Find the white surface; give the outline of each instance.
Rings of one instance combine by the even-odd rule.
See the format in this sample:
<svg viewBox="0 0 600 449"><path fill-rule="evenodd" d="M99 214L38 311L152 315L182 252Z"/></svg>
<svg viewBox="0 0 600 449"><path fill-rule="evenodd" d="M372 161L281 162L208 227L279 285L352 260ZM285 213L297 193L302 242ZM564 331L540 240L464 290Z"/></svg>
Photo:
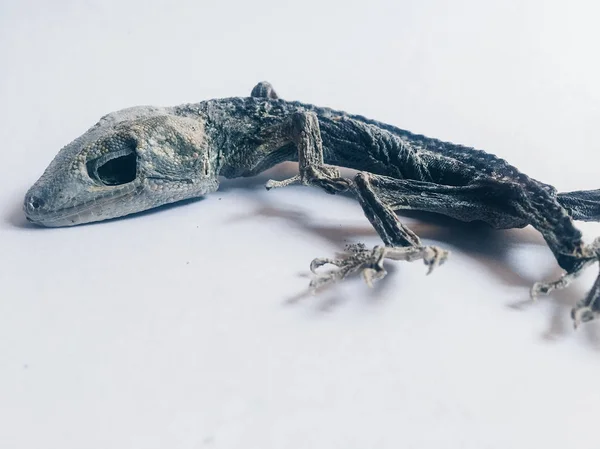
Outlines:
<svg viewBox="0 0 600 449"><path fill-rule="evenodd" d="M258 80L270 80L281 96L359 113L435 137L473 145L501 155L532 176L565 189L599 188L600 73L598 11L590 2L502 1L239 2L5 1L0 2L0 166L1 254L0 272L0 447L8 449L205 448L499 448L598 448L600 330L596 322L573 332L568 310L590 287L597 272L592 268L575 286L535 305L528 303L528 289L535 280L553 278L560 273L549 250L534 229L497 232L440 219L406 219L425 240L453 250L451 260L428 278L422 264L387 264L391 275L372 292L357 279L319 297L289 301L305 289L308 264L313 257L331 255L349 241L378 242L356 203L304 187L264 192L264 179L224 183L224 189L200 201L123 220L69 229L36 229L26 225L20 210L23 195L59 149L108 112L137 104L171 105L222 96L247 95ZM581 224L588 240L600 234L598 224Z"/></svg>

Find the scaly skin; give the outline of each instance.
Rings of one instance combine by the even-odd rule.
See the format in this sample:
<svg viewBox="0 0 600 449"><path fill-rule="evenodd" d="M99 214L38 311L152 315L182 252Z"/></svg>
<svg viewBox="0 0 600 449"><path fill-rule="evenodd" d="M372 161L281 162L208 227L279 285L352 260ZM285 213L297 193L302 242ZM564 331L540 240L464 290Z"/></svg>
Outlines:
<svg viewBox="0 0 600 449"><path fill-rule="evenodd" d="M29 221L44 226L68 226L114 218L212 192L218 189L218 175L228 177L253 176L283 161L300 161L300 174L291 180L270 183L269 187L279 187L295 182L318 186L331 193L348 190L355 194L369 219L389 249L369 252L363 249L346 259L335 260L345 273L361 269L369 281L383 277L382 259L411 260L419 257L432 267L446 260L447 253L421 246L418 237L398 221L393 211L405 209L422 210L448 215L463 221L483 220L496 228L522 227L530 224L540 231L566 274L560 281L549 284L535 284L533 293L544 293L563 287L585 267L598 259L598 242L586 247L572 219L600 221L600 190L558 194L553 187L528 177L502 159L479 150L414 134L390 125L340 111L279 99L269 83L258 83L250 97L220 99L168 108L136 107L108 114L83 135L62 149L25 197L24 210ZM600 313L600 288L597 284L573 312L575 322L588 321ZM348 167L362 172L353 180L340 178L336 167ZM339 280L345 276L337 275L326 279Z"/></svg>

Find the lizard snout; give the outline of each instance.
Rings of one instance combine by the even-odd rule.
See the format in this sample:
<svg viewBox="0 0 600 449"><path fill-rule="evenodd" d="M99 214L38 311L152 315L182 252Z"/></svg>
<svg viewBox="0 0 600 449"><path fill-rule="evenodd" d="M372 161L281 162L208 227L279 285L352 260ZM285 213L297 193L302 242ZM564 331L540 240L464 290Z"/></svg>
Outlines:
<svg viewBox="0 0 600 449"><path fill-rule="evenodd" d="M40 196L30 193L25 197L24 205L24 209L26 216L29 221L35 221L35 217L42 211L46 203L44 199Z"/></svg>
<svg viewBox="0 0 600 449"><path fill-rule="evenodd" d="M38 224L42 224L42 223L51 211L52 205L48 202L43 189L31 189L25 196L23 206L24 213L28 221Z"/></svg>
<svg viewBox="0 0 600 449"><path fill-rule="evenodd" d="M45 201L40 197L33 195L31 195L26 198L25 205L27 213L28 212L34 212L43 207L45 203Z"/></svg>

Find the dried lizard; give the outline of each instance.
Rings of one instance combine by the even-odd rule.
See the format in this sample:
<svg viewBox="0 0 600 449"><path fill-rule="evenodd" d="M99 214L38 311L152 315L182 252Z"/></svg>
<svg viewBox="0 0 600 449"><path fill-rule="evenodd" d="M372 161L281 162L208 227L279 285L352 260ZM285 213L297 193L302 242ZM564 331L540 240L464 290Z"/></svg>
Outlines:
<svg viewBox="0 0 600 449"><path fill-rule="evenodd" d="M532 297L566 287L582 270L600 258L600 237L587 246L572 220L600 221L600 190L559 193L551 186L528 177L502 159L479 150L422 136L360 116L306 104L279 99L269 83L263 82L255 86L250 97L218 99L172 107L135 107L108 114L84 134L61 150L40 178L25 195L24 210L30 222L45 226L69 226L118 217L215 191L218 187L218 175L228 178L253 176L283 161L299 161L299 175L283 181L268 181L266 188L282 187L295 183L319 187L331 194L348 191L357 198L365 214L385 244L370 250L356 244L343 258L317 258L310 264L313 272L323 264L335 264L339 269L315 276L310 285L315 288L344 279L349 273L361 271L368 285L385 276L384 259L411 261L421 259L431 270L446 260L448 252L437 247L422 245L418 236L400 222L395 211L410 209L439 213L464 221L483 221L497 229L520 228L530 224L541 233L565 273L555 282L534 284ZM588 295L572 309L575 325L600 316L600 276ZM346 167L360 171L353 179L343 178L336 167Z"/></svg>

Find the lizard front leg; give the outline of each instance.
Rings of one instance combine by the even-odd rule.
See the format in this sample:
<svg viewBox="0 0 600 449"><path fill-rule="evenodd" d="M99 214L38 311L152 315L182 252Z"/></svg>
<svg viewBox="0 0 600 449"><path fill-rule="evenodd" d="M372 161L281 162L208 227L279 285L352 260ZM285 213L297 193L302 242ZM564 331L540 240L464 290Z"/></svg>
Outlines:
<svg viewBox="0 0 600 449"><path fill-rule="evenodd" d="M352 190L357 197L366 216L379 234L386 246L382 247L378 246L370 250L361 245L352 245L347 248L348 252L339 258L316 258L311 264L311 271L318 275L309 285L314 289L342 280L352 273L361 270L364 278L368 285L372 287L373 281L383 278L386 274L383 264L384 259L412 261L422 259L429 268L429 273L447 259L448 252L433 246L423 247L418 236L400 222L397 216L390 207L382 202L371 186L369 173L358 173L353 183L350 179L342 178L337 168L324 164L322 139L316 114L309 112L293 113L286 124L288 137L297 145L299 168L299 175L282 181L269 180L266 185L267 189L286 186L297 183L319 187L331 194ZM316 273L316 268L326 264L334 264L338 269L324 274Z"/></svg>
<svg viewBox="0 0 600 449"><path fill-rule="evenodd" d="M351 181L341 177L338 168L324 164L323 155L323 145L317 115L312 112L299 112L290 115L285 125L286 133L291 141L296 145L298 153L299 175L282 181L269 180L266 185L267 189L282 187L297 183L319 187L332 194L349 190L352 186Z"/></svg>

